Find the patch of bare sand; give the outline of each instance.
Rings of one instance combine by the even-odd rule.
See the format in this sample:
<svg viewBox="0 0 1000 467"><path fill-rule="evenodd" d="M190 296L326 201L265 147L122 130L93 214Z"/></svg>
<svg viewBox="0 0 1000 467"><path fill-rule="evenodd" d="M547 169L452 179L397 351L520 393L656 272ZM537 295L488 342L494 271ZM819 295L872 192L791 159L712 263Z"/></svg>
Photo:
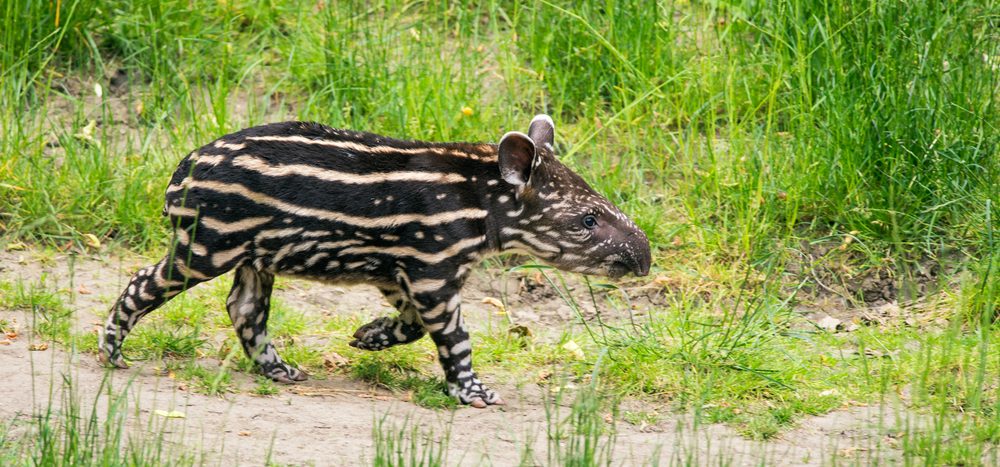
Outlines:
<svg viewBox="0 0 1000 467"><path fill-rule="evenodd" d="M420 409L400 396L338 374L283 389L280 395L264 397L239 392L222 398L181 391L176 381L160 375L154 367L141 365L109 373L116 391L128 391L133 414L128 427L139 434L148 428L151 418L163 424L167 440L188 452L204 452L210 463L222 462L258 466L268 458L281 464L354 465L369 463L374 453L373 425L384 416L388 426L401 426L406 419L438 437L451 433L446 457L450 465L519 465L528 446L533 454L527 464L547 465L545 389L534 385L526 388L498 386L508 403L504 408L443 410ZM795 429L767 442L747 440L725 425L694 426L689 414L672 414L651 426L636 426L618 421L614 457L616 466L658 462L664 466L676 463L750 465L820 465L834 460L889 461L897 456L886 436L893 433L894 416L883 420L877 407L861 407L805 419ZM0 367L5 370L0 382L0 418L26 421L31 411L49 406L48 390L70 374L86 412L96 403L99 413L106 413L107 395L97 395L103 378L108 374L91 355L70 354L58 349L28 351L28 336L23 335L8 345L0 346ZM100 321L130 274L148 261L132 257L77 257L71 272L64 255L48 256L30 251L0 253L0 279L36 282L44 275L50 285L75 291L74 310L77 329L87 330ZM473 328L492 307L479 302L482 297L506 296L515 322L534 322L554 328L572 318L572 312L552 290L544 291L545 284L525 285L515 278L506 284L485 273L471 282L465 291L465 311ZM292 280L280 295L290 305L309 312L385 313L379 294L369 287L340 287ZM23 311L0 310L0 319L26 321ZM155 414L157 410L181 411L186 417L166 420ZM661 413L669 413L668 407L651 407Z"/></svg>

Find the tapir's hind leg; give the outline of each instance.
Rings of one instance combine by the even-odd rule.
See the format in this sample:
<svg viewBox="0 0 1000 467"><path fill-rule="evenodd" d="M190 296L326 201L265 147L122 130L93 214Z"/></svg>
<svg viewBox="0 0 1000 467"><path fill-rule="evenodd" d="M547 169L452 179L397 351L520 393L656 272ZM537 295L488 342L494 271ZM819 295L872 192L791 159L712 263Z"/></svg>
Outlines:
<svg viewBox="0 0 1000 467"><path fill-rule="evenodd" d="M236 270L233 286L227 300L227 308L241 344L248 357L254 361L263 374L278 382L289 383L307 380L307 374L294 367L287 364L281 359L267 334L267 322L269 314L270 300L274 279L274 275L268 272L260 271L249 265L243 265Z"/></svg>
<svg viewBox="0 0 1000 467"><path fill-rule="evenodd" d="M140 270L132 276L128 285L112 307L99 341L100 358L105 363L121 368L128 368L120 351L124 339L134 327L139 319L159 307L177 294L224 272L213 269L204 258L192 255L186 248L178 248L173 255L168 255L155 264Z"/></svg>

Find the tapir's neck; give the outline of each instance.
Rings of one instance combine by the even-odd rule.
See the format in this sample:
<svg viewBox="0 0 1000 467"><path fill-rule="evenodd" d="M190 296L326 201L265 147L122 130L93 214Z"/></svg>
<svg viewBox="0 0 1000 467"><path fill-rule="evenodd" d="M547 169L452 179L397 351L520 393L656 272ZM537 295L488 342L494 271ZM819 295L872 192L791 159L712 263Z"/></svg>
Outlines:
<svg viewBox="0 0 1000 467"><path fill-rule="evenodd" d="M487 213L483 220L482 228L486 238L485 254L504 252L504 240L502 234L504 229L517 222L518 208L514 186L502 179L496 155L497 145L491 145L492 151L492 163L483 165L474 178L470 177L469 187L475 194L474 199L477 199L479 207Z"/></svg>
<svg viewBox="0 0 1000 467"><path fill-rule="evenodd" d="M538 221L539 215L532 217L525 213L524 195L526 188L514 185L504 180L501 176L498 163L484 165L476 176L476 180L470 187L475 191L480 207L487 213L483 221L482 229L486 237L486 253L500 253L508 251L520 251L543 257L548 255L529 243L538 243L530 241L536 237L531 233L534 227L532 224ZM497 146L492 146L495 151Z"/></svg>

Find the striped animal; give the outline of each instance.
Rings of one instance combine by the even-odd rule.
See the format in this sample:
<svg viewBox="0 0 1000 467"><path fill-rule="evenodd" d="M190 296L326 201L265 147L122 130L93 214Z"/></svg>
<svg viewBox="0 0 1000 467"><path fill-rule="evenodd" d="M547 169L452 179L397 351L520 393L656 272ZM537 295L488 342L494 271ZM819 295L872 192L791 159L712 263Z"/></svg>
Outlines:
<svg viewBox="0 0 1000 467"><path fill-rule="evenodd" d="M267 334L269 302L276 273L318 280L374 284L398 311L398 316L378 318L356 330L351 346L375 351L414 341L429 333L436 346L451 396L479 408L504 401L480 382L473 370L469 335L460 313L461 290L471 268L487 255L509 251L526 252L553 266L575 272L619 277L629 272L645 276L651 264L647 235L617 208L556 159L553 153L554 126L550 118L541 114L531 121L528 134L509 132L496 144L438 143L396 140L372 134L334 129L314 123L289 122L258 126L227 135L193 152L181 161L167 188L164 214L169 217L174 233L172 248L160 262L137 271L111 310L100 341L101 359L107 364L125 369L121 343L141 318L186 289L235 269L234 282L226 304L243 349L265 375L284 384L307 379L305 373L281 360Z"/></svg>

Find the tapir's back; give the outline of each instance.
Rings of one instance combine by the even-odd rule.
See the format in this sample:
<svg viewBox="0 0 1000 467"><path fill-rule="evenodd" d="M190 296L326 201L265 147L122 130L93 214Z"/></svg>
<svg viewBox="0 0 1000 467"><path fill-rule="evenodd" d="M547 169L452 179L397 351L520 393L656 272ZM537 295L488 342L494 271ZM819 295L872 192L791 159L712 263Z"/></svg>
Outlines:
<svg viewBox="0 0 1000 467"><path fill-rule="evenodd" d="M486 144L436 143L397 140L372 134L333 129L316 123L285 122L249 128L223 137L191 153L177 167L167 191L167 206L208 207L199 205L212 197L207 192L255 193L253 208L284 207L301 212L308 209L324 209L372 217L388 214L412 213L431 214L467 207L443 199L428 206L414 201L412 194L432 192L441 193L459 191L467 184L477 182L476 175L496 172L496 147ZM382 202L387 196L408 201L400 203ZM237 202L230 205L233 209L244 203ZM280 204L291 203L300 209Z"/></svg>
<svg viewBox="0 0 1000 467"><path fill-rule="evenodd" d="M457 143L446 144L396 140L366 133L338 130L314 123L290 122L254 127L222 137L185 157L175 172L166 193L165 212L181 225L192 224L200 247L228 252L217 261L221 265L251 256L264 268L317 275L345 272L343 266L351 263L373 274L391 272L379 270L386 260L374 260L372 254L343 261L346 252L385 249L403 244L428 255L416 255L426 260L438 258L433 256L461 239L482 237L480 223L486 215L477 196L477 186L498 178L495 146ZM342 267L325 269L331 263ZM292 266L282 269L282 261Z"/></svg>

